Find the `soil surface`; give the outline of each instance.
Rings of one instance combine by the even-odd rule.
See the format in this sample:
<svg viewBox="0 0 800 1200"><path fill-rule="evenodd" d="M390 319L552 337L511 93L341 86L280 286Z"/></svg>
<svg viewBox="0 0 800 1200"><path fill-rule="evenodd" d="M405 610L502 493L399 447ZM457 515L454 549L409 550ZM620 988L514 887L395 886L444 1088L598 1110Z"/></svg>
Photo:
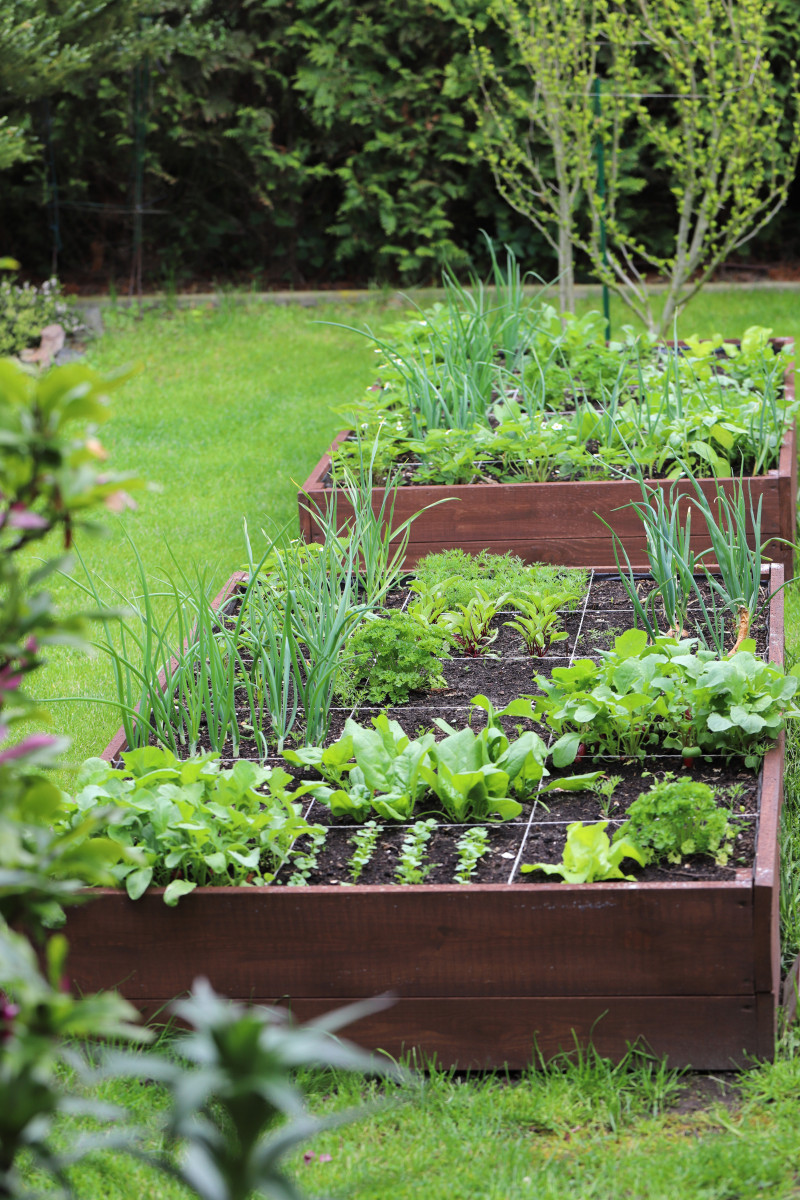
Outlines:
<svg viewBox="0 0 800 1200"><path fill-rule="evenodd" d="M531 886L560 879L542 871L520 872L521 865L560 861L570 823L608 821L609 837L620 826L632 801L665 777L687 775L714 787L718 803L728 809L739 830L728 862L718 863L708 856L692 856L677 864L651 865L644 869L632 861L623 861L623 871L642 882L728 880L748 876L752 870L759 803L759 777L738 761L710 755L686 762L678 752L659 752L656 746L642 759L585 756L569 768L560 771L550 766L540 788L518 798L522 811L513 821L483 821L487 845L469 875L469 882ZM549 646L542 657L529 654L518 632L504 623L516 614L502 612L492 624L498 634L478 656L455 655L441 664L447 688L413 694L405 704L382 707L357 703L333 708L326 745L339 738L350 716L367 725L383 710L412 737L431 731L438 741L447 734L444 726L483 728L487 713L469 703L475 695L484 694L497 709L516 697L539 693L537 678L547 679L553 670L584 656L597 661L618 635L634 625L634 613L620 578L592 574L586 596L574 610L560 613L560 626L568 637ZM323 802L305 799L304 814L325 833L323 843L314 849L307 838L297 843L293 859L279 871L275 885L298 884L383 885L397 883L402 843L410 827L374 816L380 828L372 854L359 872L353 865L354 839L364 827L334 816ZM463 867L458 845L468 826L449 824L434 800L414 812L414 821L433 819L437 824L425 847L419 883L453 884ZM560 776L599 771L609 792L557 790ZM553 735L546 726L526 718L500 718L510 738L532 728L548 745ZM275 751L266 763L286 770L299 783L320 780L315 770L288 764ZM768 609L764 608L752 630L760 653L767 653ZM392 594L386 607L404 607L410 594L406 585ZM254 742L240 745L240 757L259 757ZM652 588L649 580L636 579L637 592L644 600ZM304 864L304 879L297 876L295 859L310 853L313 858ZM221 756L224 766L234 761L230 750ZM234 597L225 610L233 614L239 601ZM690 628L697 610L696 604L685 621ZM702 583L701 592L707 600L707 584Z"/></svg>

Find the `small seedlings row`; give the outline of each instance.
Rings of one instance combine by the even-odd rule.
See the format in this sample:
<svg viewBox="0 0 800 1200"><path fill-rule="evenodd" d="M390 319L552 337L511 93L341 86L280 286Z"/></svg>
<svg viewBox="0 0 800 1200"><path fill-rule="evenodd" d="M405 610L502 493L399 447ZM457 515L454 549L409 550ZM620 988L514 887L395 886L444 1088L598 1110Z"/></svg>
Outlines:
<svg viewBox="0 0 800 1200"><path fill-rule="evenodd" d="M434 818L418 821L408 828L401 845L393 880L400 884L422 884L439 864L429 860L428 844L439 823ZM468 884L476 872L480 860L489 850L489 830L482 826L473 826L466 830L456 842L456 865L453 876L454 882ZM383 827L374 821L367 821L349 841L353 848L347 866L348 883L355 884L360 880L373 858ZM307 848L293 858L293 870L287 881L287 886L306 886L317 869L320 856L326 841L327 829L318 829L309 835Z"/></svg>

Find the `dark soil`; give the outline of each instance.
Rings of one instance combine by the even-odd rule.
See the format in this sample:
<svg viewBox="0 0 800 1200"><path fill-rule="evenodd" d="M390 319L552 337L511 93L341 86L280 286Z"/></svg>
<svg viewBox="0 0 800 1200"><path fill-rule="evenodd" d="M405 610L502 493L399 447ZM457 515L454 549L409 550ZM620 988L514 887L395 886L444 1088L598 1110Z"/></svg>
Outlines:
<svg viewBox="0 0 800 1200"><path fill-rule="evenodd" d="M615 783L608 798L591 791L555 790L518 798L523 807L519 818L508 822L482 822L489 834L489 851L480 859L470 882L533 885L560 879L538 871L522 876L517 867L522 863L560 861L569 822L610 820L608 834L612 834L637 796L670 773L678 777L691 770L692 778L709 784L742 825L729 864L720 867L711 857L691 857L679 864L652 865L643 870L633 861L622 864L625 871L641 881L730 880L752 869L759 798L758 777L738 763L711 756L686 764L679 753L652 754L642 761L604 757L582 759L567 770L551 769L543 784L555 783L565 775L601 770L604 781ZM504 624L516 614L500 614L493 623L498 635L479 656L456 655L442 664L447 689L413 694L406 704L389 706L345 705L332 709L327 745L339 738L350 715L366 725L383 710L413 738L429 731L439 740L447 734L436 721L458 729L469 723L477 731L486 724L486 712L469 704L473 697L483 693L497 709L516 697L536 694L535 675L548 677L555 667L567 665L577 657L597 657L600 651L612 648L615 637L633 626L633 611L618 577L592 576L586 601L577 611L559 614L567 639L553 643L542 657L529 654L518 632ZM326 838L308 882L348 884L353 835L358 827L347 820L335 819L325 805L313 801L305 806L308 819L327 828ZM441 822L428 843L426 861L432 866L424 881L429 884L453 883L458 863L456 844L466 827L450 825L434 802L414 813L415 820L433 817ZM384 826L371 861L358 879L359 884L393 884L405 827L378 821ZM531 719L501 718L509 737L531 728L547 743L551 731ZM286 770L296 780L320 778L312 769L291 766L275 753L268 765ZM761 654L766 652L768 633L766 609L753 630ZM392 594L388 607L401 608L409 594L405 587ZM256 741L240 744L239 756L258 758ZM277 884L286 884L293 869L290 863L278 874ZM648 580L639 580L640 595L647 596ZM230 752L222 756L225 766L233 761ZM309 848L298 842L296 853L305 853ZM235 598L227 610L235 611Z"/></svg>

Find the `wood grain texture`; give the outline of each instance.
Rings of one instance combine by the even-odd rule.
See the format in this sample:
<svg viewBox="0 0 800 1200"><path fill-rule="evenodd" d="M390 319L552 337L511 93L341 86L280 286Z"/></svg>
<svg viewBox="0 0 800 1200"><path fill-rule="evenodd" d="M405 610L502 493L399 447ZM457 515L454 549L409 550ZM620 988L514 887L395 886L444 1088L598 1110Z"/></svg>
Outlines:
<svg viewBox="0 0 800 1200"><path fill-rule="evenodd" d="M202 888L182 899L176 909L167 908L157 890L132 903L123 893L108 891L92 905L69 912L67 931L71 946L70 974L81 991L118 986L129 1000L180 993L197 974L206 974L214 986L236 998L284 993L333 998L393 991L403 996L496 995L617 995L746 994L753 993L752 888L750 879L713 884L504 885L379 887L321 887L289 889Z"/></svg>
<svg viewBox="0 0 800 1200"><path fill-rule="evenodd" d="M402 997L395 1010L377 1017L365 1043L398 1051L403 1044L416 1046L450 1065L526 1065L533 1029L546 1056L571 1043L571 1029L585 1039L601 1014L594 1042L603 1053L621 1057L629 1040L640 1035L677 1065L720 1070L747 1055L772 1057L779 977L777 837L782 783L783 741L765 757L754 874L729 883L472 886L427 887L267 889L199 889L170 910L156 891L134 903L118 892L101 892L93 904L69 912L70 973L82 992L115 986L149 1013L205 975L221 992L243 1000L292 997L308 1016L354 998L392 990ZM771 600L770 659L783 660L783 592ZM234 575L214 602L219 607L242 578ZM782 569L774 565L767 571L771 591L781 583Z"/></svg>
<svg viewBox="0 0 800 1200"><path fill-rule="evenodd" d="M638 483L612 480L539 483L484 483L464 485L414 485L398 489L394 513L396 526L434 502L447 498L448 502L421 513L414 522L405 562L410 567L426 552L459 547L476 552L484 548L500 553L511 550L528 562L541 561L580 566L614 563L610 534L599 517L609 521L623 542L634 567L646 566L645 543L639 518L629 504L640 497ZM761 542L776 539L795 540L797 487L796 421L783 440L777 469L745 480L754 511L761 502ZM322 483L330 465L330 453L325 454L310 475L299 497L301 530L306 540L320 540L322 533L312 507L325 511L333 493ZM767 549L771 557L785 567L788 579L793 577L794 564L793 547L777 540ZM699 480L705 497L714 499L717 483L730 497L738 481L728 478ZM709 547L697 521L691 544L696 553ZM341 523L353 517L349 504L340 497L337 510ZM385 491L373 488L373 510L378 514ZM680 494L694 494L690 481L677 481ZM672 481L653 481L652 485L669 492ZM348 435L342 431L333 442L332 450ZM748 521L748 531L752 539L752 522Z"/></svg>
<svg viewBox="0 0 800 1200"><path fill-rule="evenodd" d="M748 1065L759 1052L758 1007L755 998L730 996L624 997L612 995L592 997L424 997L398 1000L394 1006L344 1029L343 1036L367 1049L385 1052L394 1058L409 1053L420 1068L433 1059L442 1067L521 1070L563 1052L574 1053L576 1041L584 1048L590 1041L601 1055L619 1061L635 1040L658 1056L666 1056L671 1066L710 1070L727 1070ZM311 1020L352 999L344 996L334 1003L314 998L265 995L251 998L257 1003L285 1003L299 1021ZM162 1021L167 1001L157 999L142 1007L148 1017L159 1012Z"/></svg>

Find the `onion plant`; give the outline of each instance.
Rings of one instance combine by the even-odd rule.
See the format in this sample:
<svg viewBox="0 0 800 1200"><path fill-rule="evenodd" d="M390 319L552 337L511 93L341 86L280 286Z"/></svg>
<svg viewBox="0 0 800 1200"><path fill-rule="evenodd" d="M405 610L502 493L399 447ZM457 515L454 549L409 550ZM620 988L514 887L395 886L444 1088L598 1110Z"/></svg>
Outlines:
<svg viewBox="0 0 800 1200"><path fill-rule="evenodd" d="M761 539L761 497L755 509L750 495L746 500L744 480L734 480L732 497L715 481L715 496L711 502L695 477L684 464L685 475L693 487L694 495L678 494L675 485L667 492L647 485L639 474L642 502L630 502L645 526L648 562L657 587L649 603L641 602L630 561L621 539L604 519L599 517L610 530L615 559L622 581L637 616L653 641L658 635L654 604L655 595L661 596L671 633L681 637L691 599L696 599L701 619L697 632L706 646L713 648L720 657L725 655L726 620L733 616L737 636L730 654L735 654L748 636L753 617L767 601L761 601L762 544ZM703 517L711 546L695 556L690 549L692 507ZM705 596L696 576L701 570L710 592ZM681 499L688 501L685 520L680 520L679 507ZM705 561L708 557L717 561L713 571ZM747 539L748 524L752 531L752 546ZM621 565L620 552L626 564Z"/></svg>
<svg viewBox="0 0 800 1200"><path fill-rule="evenodd" d="M711 545L709 550L702 553L712 555L716 561L719 574L719 580L706 569L706 575L713 594L718 594L726 607L737 612L737 639L732 653L736 652L749 633L751 623L760 606L761 571L762 563L761 518L763 497L759 497L757 508L753 508L752 496L749 491L746 503L744 482L740 479L733 481L733 496L729 497L719 484L715 484L715 499L713 508L696 479L689 474L696 495L692 497L694 504L704 517ZM747 540L748 514L752 533L752 547Z"/></svg>
<svg viewBox="0 0 800 1200"><path fill-rule="evenodd" d="M272 542L260 562L270 557L281 586L270 590L258 581L258 570L245 523L245 539L250 579L247 597L243 607L239 638L253 656L252 678L258 693L266 695L279 749L301 715L305 725L304 738L313 745L321 741L327 732L337 679L346 642L361 618L376 605L374 600L358 601L358 539L344 540L328 529L320 552L308 555L293 552L291 546L276 547Z"/></svg>
<svg viewBox="0 0 800 1200"><path fill-rule="evenodd" d="M368 604L378 605L401 577L413 522L424 512L439 504L449 502L449 498L439 500L419 510L397 526L393 524L395 508L400 481L397 473L391 474L384 485L382 498L377 513L372 504L374 465L379 445L380 433L371 447L370 458L366 461L360 441L357 473L344 462L339 469L327 507L323 509L307 496L311 513L323 532L325 545L347 546L346 554L351 556L358 581ZM346 500L352 515L339 524L339 499Z"/></svg>
<svg viewBox="0 0 800 1200"><path fill-rule="evenodd" d="M644 604L640 598L628 555L623 542L606 520L599 518L611 532L615 559L622 582L638 617L652 639L659 635L656 605L657 598L661 599L670 632L679 637L683 635L689 604L694 593L694 579L698 567L690 547L691 533L691 507L687 505L685 523L681 523L679 508L682 494L676 494L677 485L673 484L669 492L657 487L648 487L641 478L642 501L630 504L641 520L645 531L646 549L650 572L656 586ZM625 561L625 571L620 564L620 551Z"/></svg>
<svg viewBox="0 0 800 1200"><path fill-rule="evenodd" d="M165 590L152 590L141 557L133 539L126 534L138 568L140 593L132 598L94 578L81 558L86 581L72 581L101 608L100 586L112 591L124 607L112 616L101 617L103 636L93 642L109 659L117 692L117 702L129 748L137 748L152 740L175 751L196 752L203 727L212 749L220 751L230 743L234 756L238 755L242 729L259 730L263 714L246 673L239 649L242 614L230 622L212 608L212 591L199 571L193 580L178 567L177 576L165 581ZM262 737L259 751L266 755L266 744Z"/></svg>

